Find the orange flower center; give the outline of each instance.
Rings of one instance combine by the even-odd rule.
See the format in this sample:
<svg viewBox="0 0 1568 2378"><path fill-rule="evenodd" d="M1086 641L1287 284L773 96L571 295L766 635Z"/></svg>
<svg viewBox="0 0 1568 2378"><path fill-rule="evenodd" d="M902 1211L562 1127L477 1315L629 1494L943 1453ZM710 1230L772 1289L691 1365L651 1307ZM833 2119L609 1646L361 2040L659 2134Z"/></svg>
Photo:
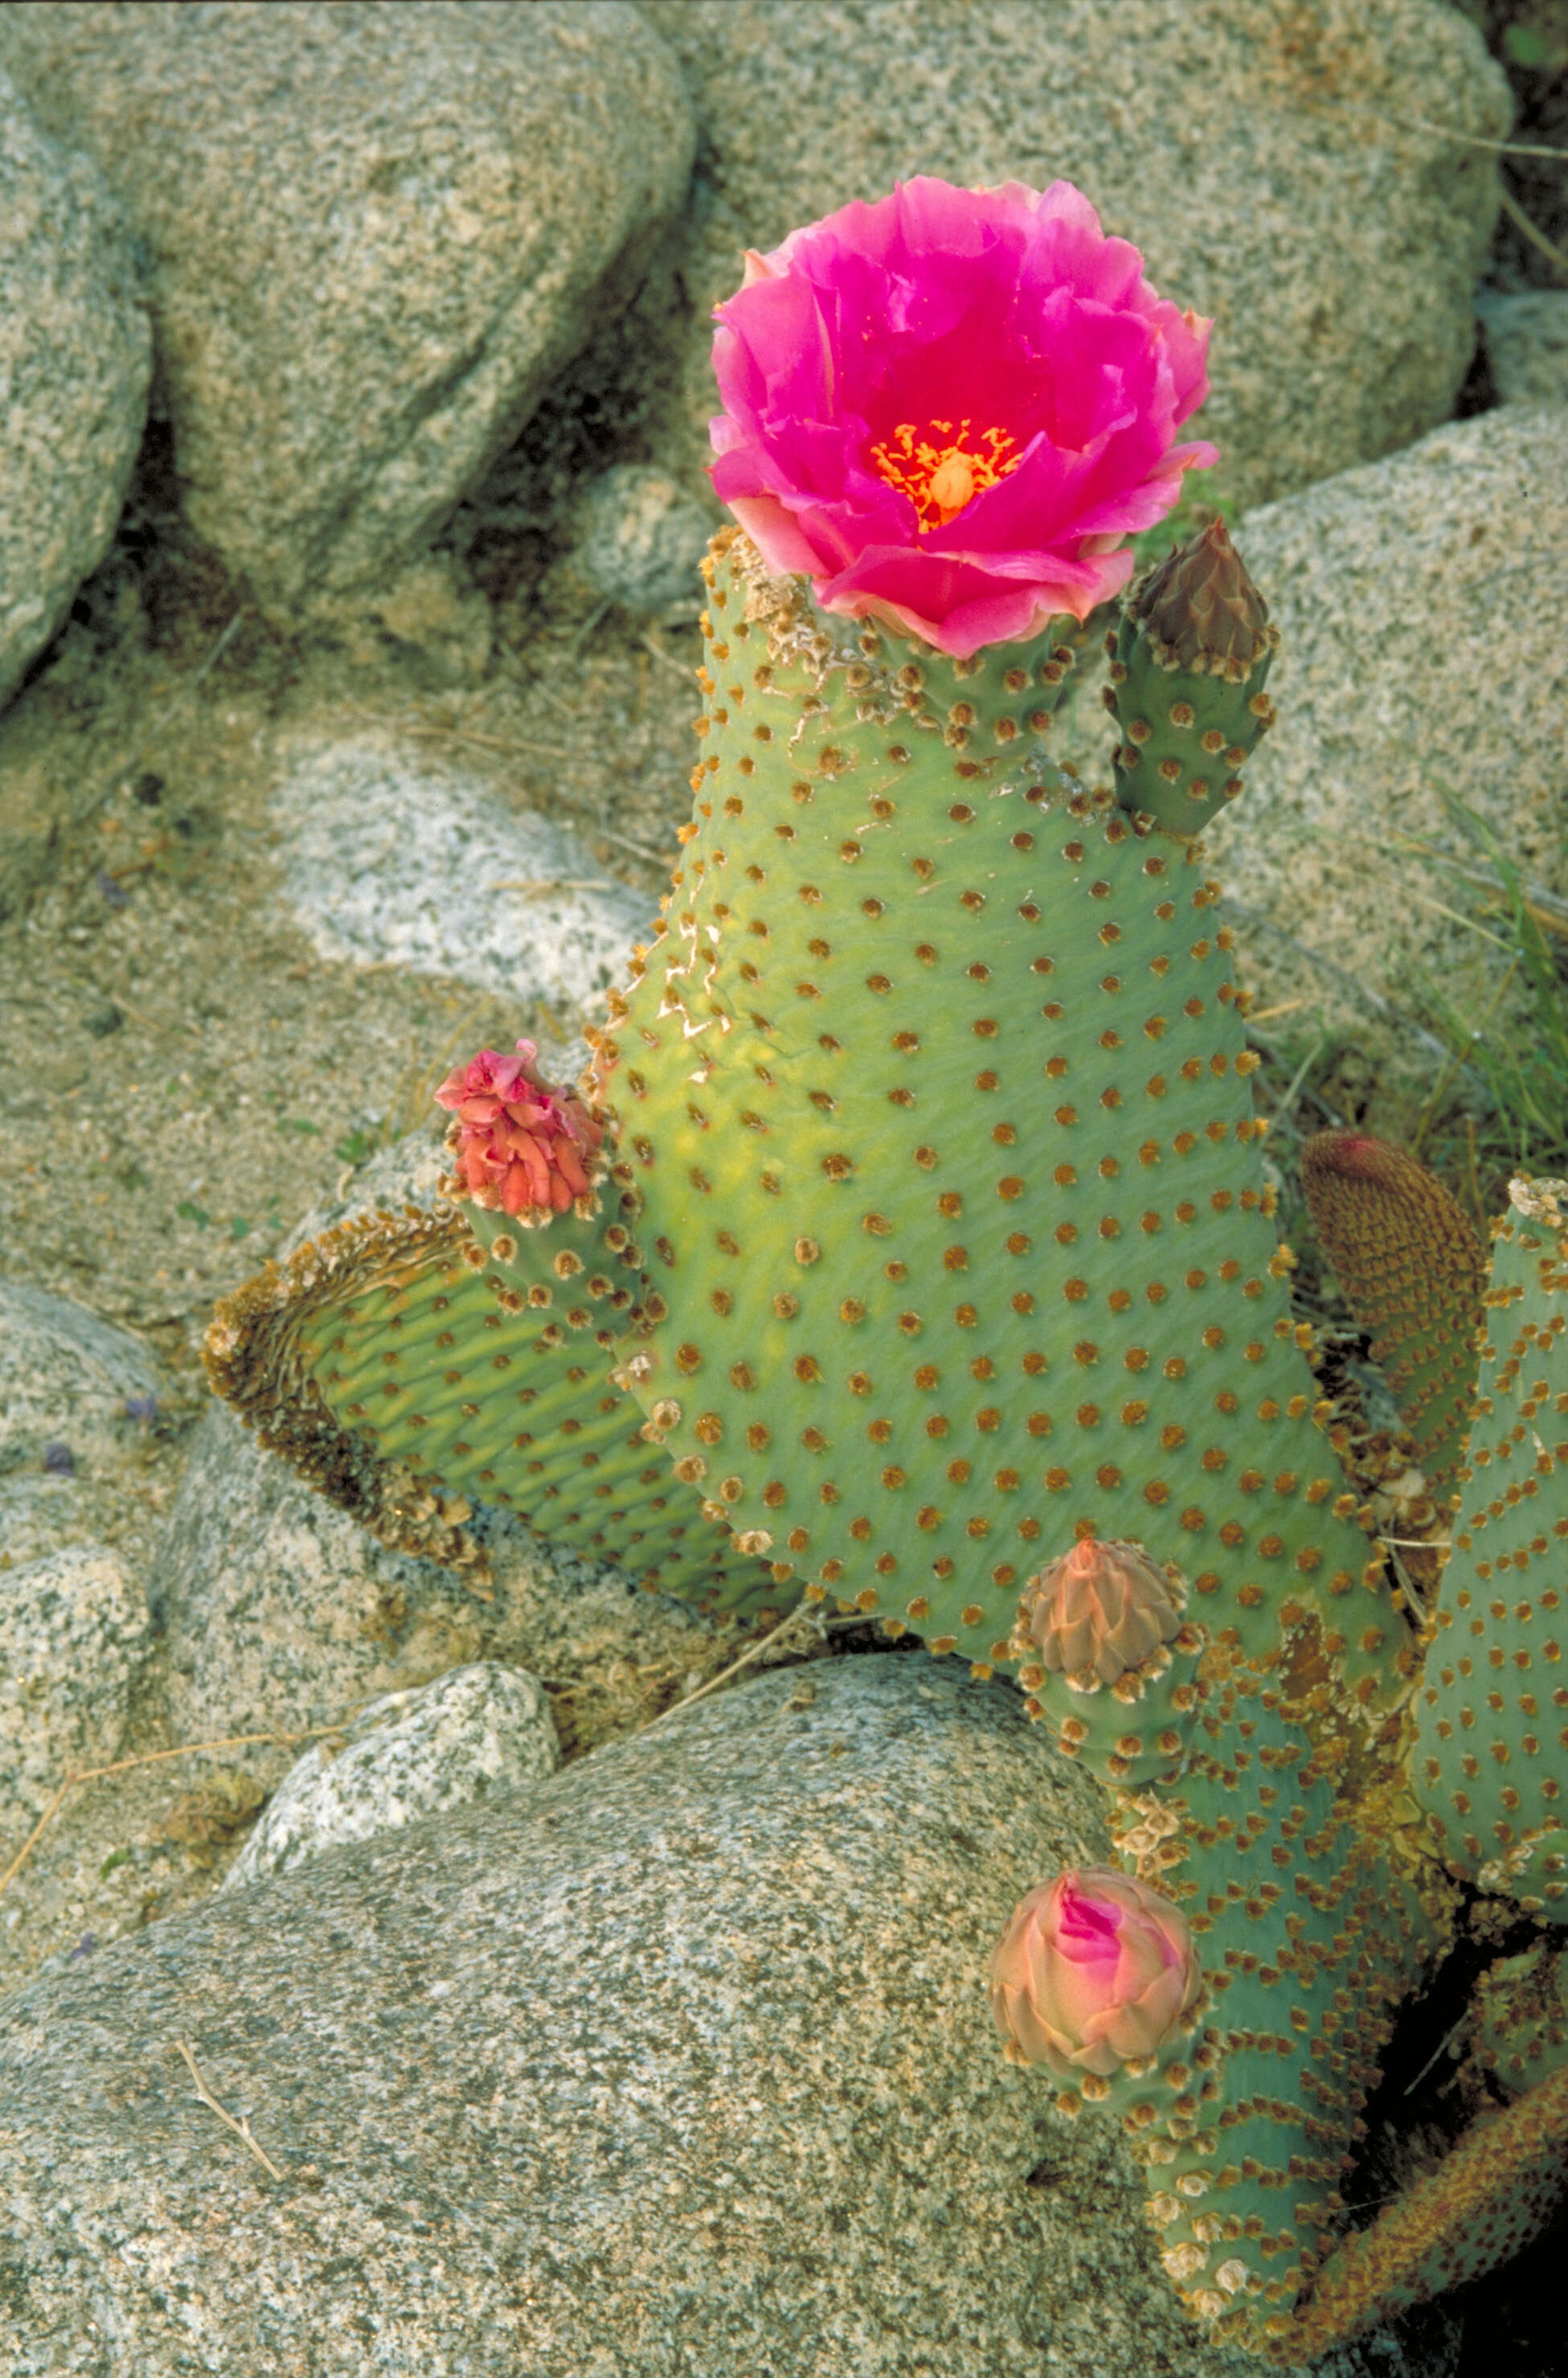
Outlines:
<svg viewBox="0 0 1568 2378"><path fill-rule="evenodd" d="M891 438L870 449L868 460L880 477L909 497L916 509L920 534L947 524L979 494L1016 469L1022 459L1012 434L997 426L983 430L976 438L969 418L958 423L933 420L922 434L913 424L899 425Z"/></svg>

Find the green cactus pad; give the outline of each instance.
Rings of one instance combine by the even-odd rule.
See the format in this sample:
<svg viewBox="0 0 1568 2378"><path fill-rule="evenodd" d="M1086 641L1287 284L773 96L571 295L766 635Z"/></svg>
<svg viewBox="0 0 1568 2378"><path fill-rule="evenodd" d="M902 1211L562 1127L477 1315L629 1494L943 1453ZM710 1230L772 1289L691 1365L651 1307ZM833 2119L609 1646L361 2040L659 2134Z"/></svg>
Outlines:
<svg viewBox="0 0 1568 2378"><path fill-rule="evenodd" d="M1302 1150L1302 1183L1320 1239L1357 1320L1370 1333L1371 1350L1411 1435L1417 1459L1434 1494L1447 1491L1458 1469L1474 1388L1487 1265L1473 1230L1444 1187L1405 1151L1359 1132L1335 1131L1316 1135Z"/></svg>
<svg viewBox="0 0 1568 2378"><path fill-rule="evenodd" d="M1152 2208L1166 2268L1194 2313L1215 2324L1215 2341L1275 2353L1287 2339L1292 2301L1333 2247L1344 2207L1338 2189L1361 2107L1374 2084L1400 1999L1415 1986L1442 1944L1446 1928L1378 1845L1336 1813L1333 1770L1271 1685L1241 1670L1213 1714L1166 1809L1179 1824L1159 1851L1161 1885L1179 1899L1196 1932L1212 1997L1202 2057L1194 2057L1191 2124L1151 2131L1147 2146Z"/></svg>
<svg viewBox="0 0 1568 2378"><path fill-rule="evenodd" d="M221 1305L207 1344L212 1384L236 1404L261 1439L388 1543L473 1570L484 1566L466 1527L472 1496L507 1509L556 1542L628 1566L652 1588L758 1605L778 1598L759 1563L743 1561L640 1434L640 1415L610 1377L622 1339L645 1320L639 1254L624 1224L567 1213L536 1231L473 1211L485 1234L476 1237L464 1212L407 1208L399 1218L364 1218L326 1233Z"/></svg>
<svg viewBox="0 0 1568 2378"><path fill-rule="evenodd" d="M1199 1707L1181 1778L1154 1793L1121 1792L1112 1827L1125 1859L1182 1908L1198 1946L1206 1985L1188 2053L1164 2054L1145 2084L1119 2074L1109 2104L1150 2177L1149 2211L1168 2276L1216 2342L1287 2360L1294 2358L1291 2304L1336 2242L1343 2167L1397 2007L1447 1938L1451 1893L1418 1892L1411 1809L1394 1787L1397 1723L1388 1726L1372 1754L1321 1688L1322 1655L1312 1628L1287 1635L1272 1660L1240 1658L1233 1646L1212 1646L1198 1665ZM1371 1824L1352 1824L1342 1796L1352 1773ZM1060 2093L1060 2110L1106 2097L1104 2083Z"/></svg>
<svg viewBox="0 0 1568 2378"><path fill-rule="evenodd" d="M1106 698L1122 734L1115 757L1118 799L1130 811L1145 812L1167 832L1190 838L1242 789L1239 768L1275 715L1263 688L1279 638L1232 547L1223 522L1218 520L1149 571L1127 593L1119 627L1106 638L1112 663Z"/></svg>
<svg viewBox="0 0 1568 2378"><path fill-rule="evenodd" d="M1474 1420L1424 1682L1416 1700L1418 1731L1411 1771L1448 1863L1531 1912L1562 1913L1568 1890L1568 1183L1514 1181L1509 1212L1495 1228Z"/></svg>
<svg viewBox="0 0 1568 2378"><path fill-rule="evenodd" d="M1191 1617L1261 1651L1276 1642L1281 1606L1312 1607L1343 1684L1374 1700L1394 1690L1406 1637L1313 1418L1312 1385L1289 1317L1225 932L1206 915L1216 895L1188 850L1053 772L1035 737L1061 670L1045 640L961 665L819 615L795 582L772 582L736 533L718 540L704 750L695 822L661 936L599 1051L598 1093L616 1109L624 1183L641 1196L637 1227L671 1311L639 1349L636 1394L665 1428L679 1468L750 1549L985 1669L1003 1660L1023 1577L1083 1533L1132 1534L1192 1579Z"/></svg>
<svg viewBox="0 0 1568 2378"><path fill-rule="evenodd" d="M1538 2236L1562 2202L1568 2172L1568 2065L1563 2065L1527 2095L1475 2124L1435 2173L1418 2181L1369 2228L1342 2243L1293 2322L1294 2354L1280 2357L1306 2361L1359 2330L1386 2322L1411 2305L1457 2287L1508 2262Z"/></svg>

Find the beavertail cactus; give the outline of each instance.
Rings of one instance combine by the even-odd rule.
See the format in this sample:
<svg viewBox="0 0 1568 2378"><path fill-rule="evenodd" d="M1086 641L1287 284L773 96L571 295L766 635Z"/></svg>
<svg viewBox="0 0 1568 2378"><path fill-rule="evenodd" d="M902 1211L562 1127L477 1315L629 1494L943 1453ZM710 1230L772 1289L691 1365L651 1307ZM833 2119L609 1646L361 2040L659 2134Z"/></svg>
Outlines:
<svg viewBox="0 0 1568 2378"><path fill-rule="evenodd" d="M1052 1721L1058 1749L1092 1766L1104 1782L1131 1785L1174 1771L1185 1757L1189 1719L1197 1706L1196 1661L1204 1640L1203 1629L1182 1620L1190 1588L1174 1563L1157 1566L1142 1545L1083 1538L1029 1581L1022 1599L1011 1645L1030 1714Z"/></svg>
<svg viewBox="0 0 1568 2378"><path fill-rule="evenodd" d="M1168 834L1194 836L1218 808L1243 789L1239 770L1275 715L1263 688L1280 638L1267 619L1267 607L1249 579L1220 520L1144 574L1125 598L1119 628L1106 639L1112 659L1106 698L1124 738L1114 753L1122 800L1149 813Z"/></svg>
<svg viewBox="0 0 1568 2378"><path fill-rule="evenodd" d="M1047 2067L1058 2109L1116 2116L1145 2168L1164 2270L1217 2341L1290 2363L1513 2248L1541 2216L1565 2089L1549 2035L1525 2094L1365 2234L1351 2233L1342 2187L1394 2016L1466 1917L1459 1880L1525 1915L1559 1915L1565 1731L1557 1622L1567 1562L1563 1209L1552 1184L1522 1184L1498 1241L1453 1555L1434 1621L1394 1595L1334 1444L1289 1297L1228 934L1194 840L1274 715L1263 685L1278 639L1223 529L1189 538L1131 591L1112 640L1115 788L1090 788L1049 761L1052 715L1085 646L1083 620L1131 573L1125 535L1158 521L1207 449L1173 440L1202 398L1207 326L1159 298L1075 191L962 192L925 178L791 236L720 312L716 485L738 517L711 550L693 810L659 925L616 994L580 1097L490 1051L445 1084L457 1165L443 1208L335 1231L232 1297L209 1337L211 1375L264 1436L390 1542L472 1562L471 1496L716 1612L824 1603L1020 1680L1043 1735L1104 1784L1120 1866L1053 1881L1027 1899L997 1957L997 2007L1014 2047ZM1442 1471L1467 1380L1464 1267L1451 1253L1433 1323L1420 1252L1448 1219L1408 1171L1342 1151L1317 1168L1373 1255L1383 1331Z"/></svg>
<svg viewBox="0 0 1568 2378"><path fill-rule="evenodd" d="M1458 1871L1536 1914L1568 1916L1568 1685L1562 1659L1568 1619L1568 1182L1516 1180L1510 1186L1510 1209L1495 1228L1476 1397L1450 1558L1443 1574L1434 1644L1416 1703L1417 1734L1412 1773L1443 1856Z"/></svg>
<svg viewBox="0 0 1568 2378"><path fill-rule="evenodd" d="M1527 1951L1502 1960L1484 1976L1476 1994L1475 2051L1478 2061L1510 2097L1538 2087L1568 2060L1568 1949L1551 1947L1543 1939Z"/></svg>

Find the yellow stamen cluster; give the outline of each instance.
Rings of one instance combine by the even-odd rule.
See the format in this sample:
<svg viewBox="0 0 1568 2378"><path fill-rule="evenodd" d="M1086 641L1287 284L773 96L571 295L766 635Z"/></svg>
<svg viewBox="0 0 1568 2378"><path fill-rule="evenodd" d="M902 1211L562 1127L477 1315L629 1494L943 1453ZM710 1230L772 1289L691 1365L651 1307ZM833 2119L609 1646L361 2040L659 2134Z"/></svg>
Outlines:
<svg viewBox="0 0 1568 2378"><path fill-rule="evenodd" d="M986 429L976 438L968 417L961 422L932 421L922 435L913 424L899 425L890 438L870 449L868 460L880 477L909 497L916 508L921 534L947 524L978 495L1017 468L1022 457L1011 433L997 426Z"/></svg>

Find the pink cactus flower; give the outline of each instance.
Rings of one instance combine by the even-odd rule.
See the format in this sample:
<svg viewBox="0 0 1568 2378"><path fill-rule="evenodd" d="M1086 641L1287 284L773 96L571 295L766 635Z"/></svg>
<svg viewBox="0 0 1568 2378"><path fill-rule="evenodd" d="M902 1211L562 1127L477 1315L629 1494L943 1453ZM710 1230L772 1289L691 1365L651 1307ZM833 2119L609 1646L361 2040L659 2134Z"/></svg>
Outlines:
<svg viewBox="0 0 1568 2378"><path fill-rule="evenodd" d="M1086 2073L1106 2078L1128 2059L1150 2056L1174 2035L1199 1999L1203 1979L1187 1921L1174 1904L1148 1886L1116 1869L1095 1868L1065 1873L1028 1894L1015 1909L992 1959L990 1992L993 2014L1013 2060L1045 2065L1059 2077Z"/></svg>
<svg viewBox="0 0 1568 2378"><path fill-rule="evenodd" d="M1133 246L1104 234L1090 201L1066 181L1039 193L1015 182L978 192L918 175L873 204L857 202L797 231L766 257L750 251L741 290L715 309L714 368L724 410L712 423L713 486L776 573L806 573L823 609L880 619L955 655L1037 634L1054 613L1083 617L1122 587L1133 566L1123 539L1159 522L1179 499L1185 470L1218 459L1212 444L1173 444L1176 430L1207 396L1205 357L1210 324L1155 294Z"/></svg>
<svg viewBox="0 0 1568 2378"><path fill-rule="evenodd" d="M540 1080L535 1065L536 1043L521 1039L512 1056L486 1050L454 1070L435 1092L437 1102L455 1114L448 1136L463 1192L477 1205L524 1220L560 1212L591 1194L591 1167L604 1130L575 1093L550 1088Z"/></svg>
<svg viewBox="0 0 1568 2378"><path fill-rule="evenodd" d="M1179 1635L1181 1627L1180 1605L1171 1579L1138 1543L1087 1538L1031 1579L1019 1610L1018 1647L1023 1657L1035 1656L1047 1670L1108 1686L1145 1665L1160 1666L1161 1648Z"/></svg>

